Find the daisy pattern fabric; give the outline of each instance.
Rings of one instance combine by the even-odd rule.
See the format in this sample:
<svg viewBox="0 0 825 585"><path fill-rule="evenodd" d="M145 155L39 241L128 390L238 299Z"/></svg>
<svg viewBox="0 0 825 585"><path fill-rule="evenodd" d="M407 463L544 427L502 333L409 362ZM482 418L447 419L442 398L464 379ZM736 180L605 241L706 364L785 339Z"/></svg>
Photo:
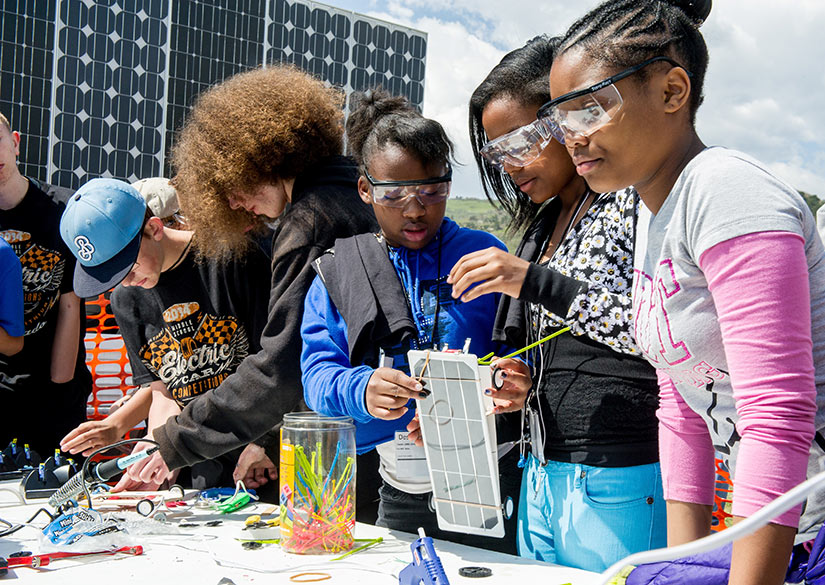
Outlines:
<svg viewBox="0 0 825 585"><path fill-rule="evenodd" d="M632 278L635 222L641 199L632 187L617 192L598 195L579 223L568 232L552 257L544 266L554 269L563 275L588 284L574 299L567 315L558 315L537 304L531 304L531 314L540 318L532 324L543 336L556 328L570 325L573 335L583 335L616 351L631 355L641 355L628 330L628 324L632 322Z"/></svg>

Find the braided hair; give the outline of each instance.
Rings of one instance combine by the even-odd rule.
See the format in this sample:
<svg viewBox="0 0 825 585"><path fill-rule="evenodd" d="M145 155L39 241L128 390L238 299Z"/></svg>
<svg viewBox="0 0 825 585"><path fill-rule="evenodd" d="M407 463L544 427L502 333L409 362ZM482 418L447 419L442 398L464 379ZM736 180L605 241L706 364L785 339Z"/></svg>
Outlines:
<svg viewBox="0 0 825 585"><path fill-rule="evenodd" d="M389 145L394 145L403 149L418 160L425 167L437 163L446 164L453 160L454 147L440 123L436 121L422 116L405 97L393 96L380 87L366 92L353 94L350 102L351 110L346 125L348 152L356 161L363 173L367 170L372 157Z"/></svg>
<svg viewBox="0 0 825 585"><path fill-rule="evenodd" d="M555 53L560 43L560 37L537 36L525 45L506 54L474 91L469 103L469 129L473 153L486 197L493 204L495 198L511 218L508 230L516 231L528 224L540 207L516 186L509 174L496 168L480 155L480 151L487 141L487 136L482 124L483 111L491 101L502 98L509 99L525 106L538 108L550 99L549 75Z"/></svg>
<svg viewBox="0 0 825 585"><path fill-rule="evenodd" d="M588 56L608 66L623 69L657 56L668 56L682 65L691 75L691 87L690 106L691 122L695 123L695 115L703 100L703 85L709 59L707 47L699 28L710 12L712 0L607 0L573 24L565 35L560 48L560 54L574 48L582 49ZM636 74L642 82L645 78L645 70Z"/></svg>

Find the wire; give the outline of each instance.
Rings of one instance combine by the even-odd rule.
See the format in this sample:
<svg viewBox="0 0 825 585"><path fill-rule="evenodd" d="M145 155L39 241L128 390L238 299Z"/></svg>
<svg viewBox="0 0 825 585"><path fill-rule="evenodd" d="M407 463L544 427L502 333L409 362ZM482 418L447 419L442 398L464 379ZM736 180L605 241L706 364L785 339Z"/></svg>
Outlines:
<svg viewBox="0 0 825 585"><path fill-rule="evenodd" d="M20 490L19 485L17 489L6 487L0 487L0 491L7 492L13 494L17 498L19 503L25 504L25 498L21 495Z"/></svg>
<svg viewBox="0 0 825 585"><path fill-rule="evenodd" d="M0 531L0 538L8 536L31 524L38 515L45 513L50 518L50 522L54 517L49 511L44 508L40 508L26 521L16 525L4 519L0 518L0 524L7 526L7 529Z"/></svg>
<svg viewBox="0 0 825 585"><path fill-rule="evenodd" d="M150 443L158 447L161 447L156 441L144 438L135 438L131 439L124 439L109 445L100 448L92 452L85 460L82 466L81 471L82 484L84 496L86 497L89 509L93 509L92 498L87 483L92 483L85 480L87 476L88 466L94 456L102 452L127 444L135 444L139 442L145 442ZM95 486L104 482L93 482Z"/></svg>
<svg viewBox="0 0 825 585"><path fill-rule="evenodd" d="M602 580L597 585L608 585L614 575L627 565L637 566L643 564L669 561L715 549L735 540L751 534L768 523L780 514L805 500L810 493L825 485L825 470L795 487L765 506L749 517L720 532L682 545L632 554L614 564L601 573Z"/></svg>

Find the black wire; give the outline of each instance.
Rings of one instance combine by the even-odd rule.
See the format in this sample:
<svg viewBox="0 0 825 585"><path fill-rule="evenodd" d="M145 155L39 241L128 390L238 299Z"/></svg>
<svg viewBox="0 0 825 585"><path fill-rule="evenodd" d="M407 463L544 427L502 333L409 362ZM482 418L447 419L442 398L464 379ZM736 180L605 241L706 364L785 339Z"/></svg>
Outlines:
<svg viewBox="0 0 825 585"><path fill-rule="evenodd" d="M437 258L437 272L435 282L435 288L436 304L433 323L429 343L438 350L436 336L438 332L438 327L440 308L440 294L442 281L441 272L441 257L442 247L441 230L434 236L438 239ZM412 299L409 291L404 288L402 283L404 295L408 310L415 321L413 314L412 305L413 301L421 304L421 299ZM418 349L420 339L418 328L416 323L416 338L414 347ZM389 255L390 247L385 237L384 241L385 247ZM397 274L399 269L393 266ZM445 275L444 280L447 280ZM399 280L401 280L400 273Z"/></svg>
<svg viewBox="0 0 825 585"><path fill-rule="evenodd" d="M436 236L438 239L437 262L436 285L436 304L433 327L430 338L431 343L437 348L436 335L438 332L438 326L440 309L441 281L441 259L442 243L440 229Z"/></svg>
<svg viewBox="0 0 825 585"><path fill-rule="evenodd" d="M82 466L81 471L81 482L84 494L87 499L89 509L93 509L92 500L87 483L85 479L89 464L94 456L102 452L127 444L131 444L141 442L145 442L150 443L158 447L160 446L156 441L144 438L136 438L134 439L125 439L100 448L94 451L87 457ZM94 487L103 482L95 482L93 486ZM62 508L66 505L64 504L61 508Z"/></svg>
<svg viewBox="0 0 825 585"><path fill-rule="evenodd" d="M0 538L13 534L27 525L31 524L39 514L44 513L49 517L51 522L55 517L45 508L39 508L28 520L23 523L15 525L8 521L0 518L0 522L8 527L8 529L0 532Z"/></svg>

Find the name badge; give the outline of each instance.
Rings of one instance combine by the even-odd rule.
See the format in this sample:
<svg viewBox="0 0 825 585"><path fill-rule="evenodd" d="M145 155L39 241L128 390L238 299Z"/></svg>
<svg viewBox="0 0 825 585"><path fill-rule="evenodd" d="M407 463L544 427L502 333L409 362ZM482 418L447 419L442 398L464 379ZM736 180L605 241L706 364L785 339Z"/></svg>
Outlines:
<svg viewBox="0 0 825 585"><path fill-rule="evenodd" d="M424 447L417 447L414 442L409 440L407 431L396 431L395 434L394 444L396 453L396 470L398 479L404 481L415 481L420 482L429 481L429 474Z"/></svg>

